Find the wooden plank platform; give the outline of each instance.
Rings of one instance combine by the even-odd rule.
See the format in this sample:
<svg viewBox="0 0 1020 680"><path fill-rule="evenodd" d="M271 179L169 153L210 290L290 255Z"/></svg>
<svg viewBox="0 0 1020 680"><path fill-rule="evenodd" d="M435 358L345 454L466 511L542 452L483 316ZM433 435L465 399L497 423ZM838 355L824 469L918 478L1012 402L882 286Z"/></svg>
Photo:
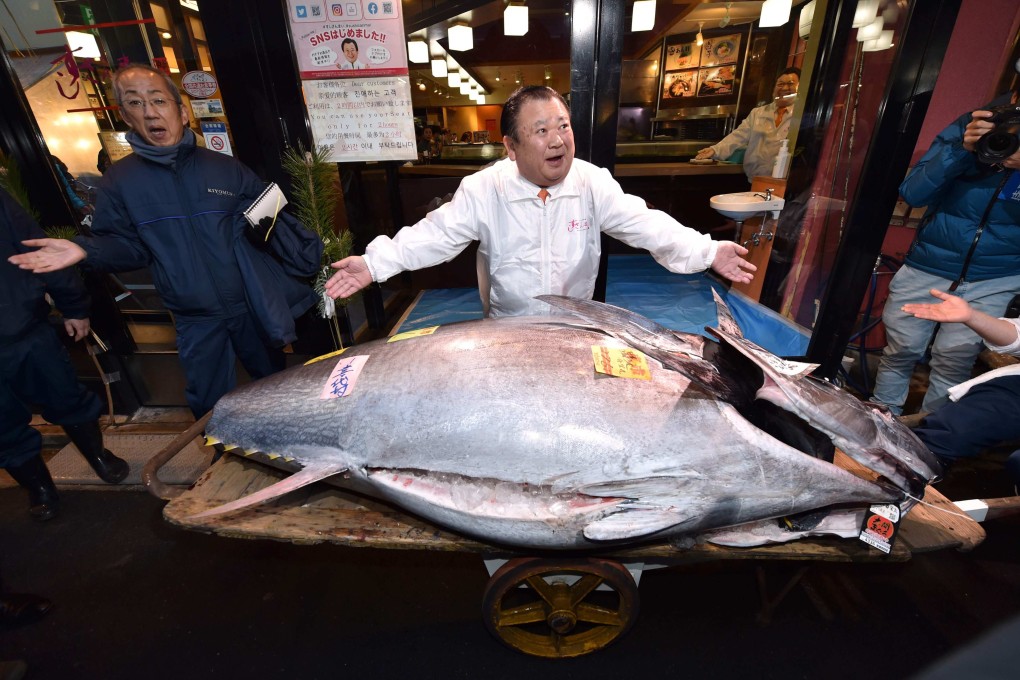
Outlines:
<svg viewBox="0 0 1020 680"><path fill-rule="evenodd" d="M187 492L168 503L164 510L165 519L183 528L230 537L271 539L307 545L326 542L354 547L472 552L493 556L521 556L522 551L483 543L445 530L384 503L323 483L290 493L274 502L223 516L196 519L192 516L263 488L283 478L287 473L229 454L211 466ZM935 489L930 486L924 500L941 509L935 510L918 504L903 521L900 537L889 556L854 539L826 538L806 539L752 548L729 548L705 544L682 548L663 542L619 550L598 551L599 556L624 561L687 563L725 559L792 560L847 562L884 562L909 560L913 553L947 549L970 550L984 539L984 530Z"/></svg>

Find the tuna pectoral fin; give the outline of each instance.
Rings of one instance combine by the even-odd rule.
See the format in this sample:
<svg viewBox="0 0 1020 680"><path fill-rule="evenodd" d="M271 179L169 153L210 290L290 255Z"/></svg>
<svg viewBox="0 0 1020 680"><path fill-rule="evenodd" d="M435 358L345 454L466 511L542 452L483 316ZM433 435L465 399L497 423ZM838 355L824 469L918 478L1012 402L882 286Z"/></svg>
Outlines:
<svg viewBox="0 0 1020 680"><path fill-rule="evenodd" d="M222 514L245 508L277 498L289 492L303 487L349 469L347 464L341 463L331 463L319 465L309 465L298 472L270 486L236 500L197 514L193 518L204 518Z"/></svg>
<svg viewBox="0 0 1020 680"><path fill-rule="evenodd" d="M675 512L660 510L624 510L610 515L586 526L583 531L584 536L590 540L601 541L612 541L635 538L652 534L669 528L683 522L686 518Z"/></svg>

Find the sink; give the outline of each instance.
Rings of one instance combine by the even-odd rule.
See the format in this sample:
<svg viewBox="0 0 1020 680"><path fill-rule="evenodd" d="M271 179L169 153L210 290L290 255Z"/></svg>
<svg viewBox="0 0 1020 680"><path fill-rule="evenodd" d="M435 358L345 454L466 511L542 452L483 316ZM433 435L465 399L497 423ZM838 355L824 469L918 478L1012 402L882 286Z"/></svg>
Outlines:
<svg viewBox="0 0 1020 680"><path fill-rule="evenodd" d="M778 217L778 213L784 206L784 199L779 197L773 197L770 192L755 192L747 191L734 193L717 195L710 198L710 206L724 216L735 221L743 221L751 217L770 211L774 212L773 217Z"/></svg>

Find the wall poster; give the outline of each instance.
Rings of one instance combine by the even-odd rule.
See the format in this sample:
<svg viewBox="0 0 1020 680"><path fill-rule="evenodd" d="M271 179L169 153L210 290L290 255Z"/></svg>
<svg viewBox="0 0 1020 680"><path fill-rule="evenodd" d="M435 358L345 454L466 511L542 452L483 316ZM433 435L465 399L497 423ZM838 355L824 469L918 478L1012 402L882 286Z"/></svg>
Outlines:
<svg viewBox="0 0 1020 680"><path fill-rule="evenodd" d="M698 69L690 69L688 70L665 74L663 87L662 98L667 99L696 96L698 92Z"/></svg>
<svg viewBox="0 0 1020 680"><path fill-rule="evenodd" d="M735 66L721 66L713 68L701 68L699 75L698 97L728 95L734 93L735 73Z"/></svg>
<svg viewBox="0 0 1020 680"><path fill-rule="evenodd" d="M664 70L670 71L687 68L696 67L700 66L701 49L697 46L695 42L687 42L666 46L666 58L664 62Z"/></svg>
<svg viewBox="0 0 1020 680"><path fill-rule="evenodd" d="M717 37L706 37L703 41L700 66L704 67L731 64L735 64L739 53L741 38L741 34L734 34Z"/></svg>
<svg viewBox="0 0 1020 680"><path fill-rule="evenodd" d="M400 0L288 0L290 28L315 144L333 148L328 160L338 162L393 160L412 160L417 158L404 31Z"/></svg>

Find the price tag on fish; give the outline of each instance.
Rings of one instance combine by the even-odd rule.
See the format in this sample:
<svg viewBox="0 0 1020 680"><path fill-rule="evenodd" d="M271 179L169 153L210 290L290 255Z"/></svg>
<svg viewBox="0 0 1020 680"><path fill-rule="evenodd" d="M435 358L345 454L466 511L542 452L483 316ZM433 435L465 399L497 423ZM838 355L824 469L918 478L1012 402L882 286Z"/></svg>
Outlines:
<svg viewBox="0 0 1020 680"><path fill-rule="evenodd" d="M886 504L871 506L865 516L859 536L860 540L877 549L889 554L898 532L898 526L901 515L899 508L895 505Z"/></svg>
<svg viewBox="0 0 1020 680"><path fill-rule="evenodd" d="M389 338L387 342L395 342L412 338L433 334L440 326L435 326L404 332L396 334Z"/></svg>
<svg viewBox="0 0 1020 680"><path fill-rule="evenodd" d="M367 354L340 359L331 373L320 395L320 399L329 399L349 396L353 391L358 378L369 357Z"/></svg>
<svg viewBox="0 0 1020 680"><path fill-rule="evenodd" d="M332 358L340 355L344 353L348 348L342 348L342 349L323 355L314 358L307 361L304 365L308 365Z"/></svg>
<svg viewBox="0 0 1020 680"><path fill-rule="evenodd" d="M649 367L645 356L639 351L629 348L611 348L603 346L592 346L592 351L594 362L595 370L600 373L626 378L650 380L651 376Z"/></svg>

